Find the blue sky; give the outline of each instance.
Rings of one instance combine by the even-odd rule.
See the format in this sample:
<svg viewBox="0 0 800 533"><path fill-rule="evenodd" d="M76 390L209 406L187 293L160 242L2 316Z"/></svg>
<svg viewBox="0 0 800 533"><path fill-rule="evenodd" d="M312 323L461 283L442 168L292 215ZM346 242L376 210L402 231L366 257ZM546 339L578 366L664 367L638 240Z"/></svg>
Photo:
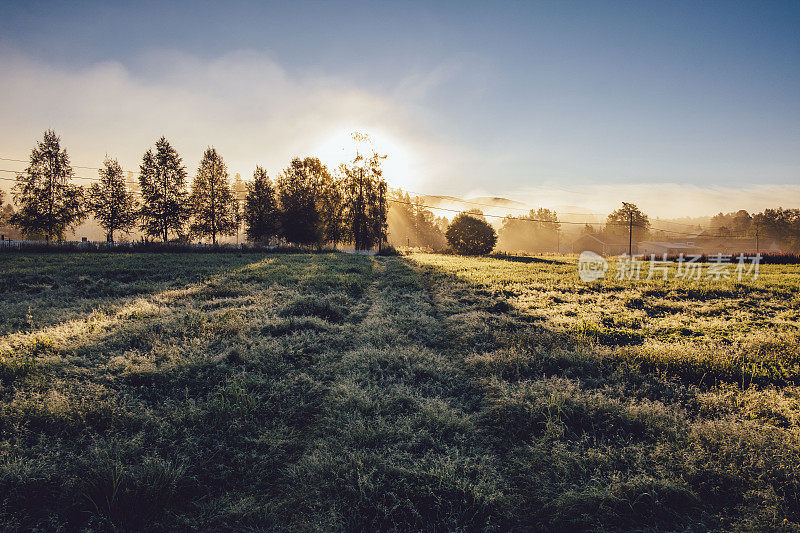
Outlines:
<svg viewBox="0 0 800 533"><path fill-rule="evenodd" d="M257 162L276 172L291 156L327 150L350 128L372 131L392 160L390 182L424 192L545 197L547 188L575 193L597 190L643 195L640 203L664 190L720 191L751 191L767 185L778 191L774 201L800 201L800 23L800 2L728 2L352 3L141 3L127 7L102 3L3 3L0 9L0 62L6 83L1 83L0 156L23 156L46 126L57 128L77 163L95 164L108 152L133 169L147 145L163 132L172 138L192 168L206 145L218 146L233 170L247 176ZM678 194L666 199L679 207L684 201Z"/></svg>

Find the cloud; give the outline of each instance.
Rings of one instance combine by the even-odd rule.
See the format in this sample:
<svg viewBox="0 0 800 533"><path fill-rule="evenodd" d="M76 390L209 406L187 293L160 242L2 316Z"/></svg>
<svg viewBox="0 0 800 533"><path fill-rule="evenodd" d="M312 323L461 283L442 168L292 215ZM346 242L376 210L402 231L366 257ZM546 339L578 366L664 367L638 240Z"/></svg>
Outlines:
<svg viewBox="0 0 800 533"><path fill-rule="evenodd" d="M742 208L755 211L780 205L785 207L800 206L800 185L712 187L663 183L594 184L587 170L550 162L560 177L554 185L535 176L548 171L546 156L521 148L520 144L504 145L487 138L477 145L460 132L458 119L446 120L429 101L430 94L450 87L463 66L446 64L427 71L403 73L391 87L368 90L350 80L321 72L292 72L267 53L239 50L207 60L182 52L161 50L148 52L132 63L104 62L81 68L51 65L7 47L0 49L0 69L5 74L0 82L0 156L25 159L44 129L53 128L61 135L75 165L98 166L106 154L119 158L125 169L137 170L143 152L162 134L174 143L192 174L204 149L213 144L224 156L231 172L249 177L256 164L264 165L273 176L294 156L313 155L333 137L359 128L388 139L397 152L386 161L389 184L425 193L467 196L504 196L537 207L577 206L591 212L607 213L624 201L635 202L653 216L668 217L710 214ZM521 189L510 183L538 183Z"/></svg>
<svg viewBox="0 0 800 533"><path fill-rule="evenodd" d="M145 149L162 133L175 144L191 171L207 145L217 146L232 170L248 175L256 164L263 164L273 172L285 166L292 156L310 154L330 133L346 127L377 128L393 136L415 142L415 134L425 129L425 119L391 97L370 93L336 77L292 75L269 55L250 51L233 52L208 61L177 51L150 52L130 67L113 61L75 70L49 65L10 50L4 50L0 57L0 68L6 74L0 87L0 111L4 119L0 128L0 142L7 157L25 156L46 127L56 129L76 162L90 165L99 163L106 153L118 157L125 168L136 168Z"/></svg>

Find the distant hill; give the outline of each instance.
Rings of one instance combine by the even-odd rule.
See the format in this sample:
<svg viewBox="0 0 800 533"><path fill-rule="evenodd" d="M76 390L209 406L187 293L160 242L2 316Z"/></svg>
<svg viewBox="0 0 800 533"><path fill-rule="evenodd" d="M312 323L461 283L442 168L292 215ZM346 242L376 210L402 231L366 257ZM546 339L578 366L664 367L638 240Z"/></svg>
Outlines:
<svg viewBox="0 0 800 533"><path fill-rule="evenodd" d="M468 198L467 201L472 202L491 205L501 207L527 208L527 205L521 202L516 201L501 197L475 197L473 198Z"/></svg>
<svg viewBox="0 0 800 533"><path fill-rule="evenodd" d="M527 209L526 204L501 197L475 197L464 199L457 197L445 195L426 195L420 197L425 205L436 208L440 208L460 210L478 209L486 213L498 214L515 213L522 213L521 209Z"/></svg>

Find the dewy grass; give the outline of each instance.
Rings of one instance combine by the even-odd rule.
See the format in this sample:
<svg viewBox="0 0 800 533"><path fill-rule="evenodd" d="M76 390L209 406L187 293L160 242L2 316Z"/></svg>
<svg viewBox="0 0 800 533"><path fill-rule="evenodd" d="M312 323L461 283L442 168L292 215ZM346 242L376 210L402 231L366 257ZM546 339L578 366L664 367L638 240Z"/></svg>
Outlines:
<svg viewBox="0 0 800 533"><path fill-rule="evenodd" d="M800 361L798 349L800 266L762 265L759 280L701 285L676 280L579 282L574 257L546 257L536 261L423 254L377 257L337 254L7 254L0 264L0 523L3 530L548 530L553 531L800 530Z"/></svg>

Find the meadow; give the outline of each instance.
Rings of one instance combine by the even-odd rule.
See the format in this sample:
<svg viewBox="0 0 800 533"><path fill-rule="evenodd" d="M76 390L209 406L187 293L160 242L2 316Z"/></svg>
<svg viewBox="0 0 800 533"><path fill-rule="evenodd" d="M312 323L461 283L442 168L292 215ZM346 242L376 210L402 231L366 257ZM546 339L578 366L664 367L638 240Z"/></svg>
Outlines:
<svg viewBox="0 0 800 533"><path fill-rule="evenodd" d="M0 529L8 530L353 530L740 531L773 530L800 531L800 265L762 265L758 280L604 280L589 284L579 282L575 257L461 257L421 253L391 257L331 254L6 253L0 256Z"/></svg>

